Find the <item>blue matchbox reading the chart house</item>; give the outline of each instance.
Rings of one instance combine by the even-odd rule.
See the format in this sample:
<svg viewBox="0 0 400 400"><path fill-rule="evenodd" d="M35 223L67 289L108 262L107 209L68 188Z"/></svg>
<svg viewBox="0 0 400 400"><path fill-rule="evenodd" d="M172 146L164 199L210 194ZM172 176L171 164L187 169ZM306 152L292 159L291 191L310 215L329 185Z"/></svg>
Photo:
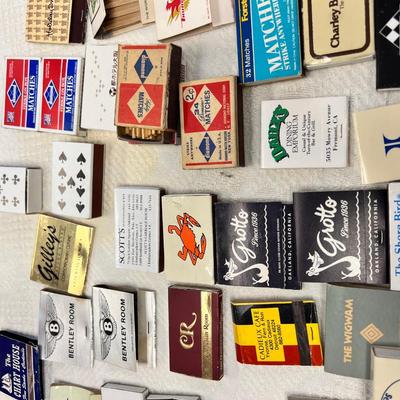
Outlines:
<svg viewBox="0 0 400 400"><path fill-rule="evenodd" d="M299 8L297 0L235 0L235 6L237 30L239 74L241 83L248 84L262 83L262 82L300 77L302 73L301 50L299 20Z"/></svg>
<svg viewBox="0 0 400 400"><path fill-rule="evenodd" d="M0 331L0 376L1 380L0 391L0 399L5 400L42 400L43 396L41 382L39 348L36 342L21 336L16 335L5 331Z"/></svg>

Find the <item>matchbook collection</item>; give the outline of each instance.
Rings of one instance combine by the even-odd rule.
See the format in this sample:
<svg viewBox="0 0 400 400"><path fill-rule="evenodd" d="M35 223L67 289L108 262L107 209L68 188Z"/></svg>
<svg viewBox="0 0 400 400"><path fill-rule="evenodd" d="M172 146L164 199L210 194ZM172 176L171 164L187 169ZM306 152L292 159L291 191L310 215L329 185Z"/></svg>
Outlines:
<svg viewBox="0 0 400 400"><path fill-rule="evenodd" d="M168 289L169 318L167 327L157 323L156 291L148 289L108 287L102 281L89 289L85 283L96 233L89 220L103 216L103 172L108 164L103 143L53 141L52 148L51 180L51 209L42 211L42 169L33 167L0 166L0 213L39 214L30 279L46 287L40 292L37 341L3 329L0 333L0 398L44 400L41 377L43 361L95 369L98 362L132 371L157 368L157 332L169 335L170 372L216 381L224 379L223 326L230 319L223 315L223 285L286 289L286 301L267 300L230 302L237 362L279 369L279 365L324 366L325 372L373 381L372 400L400 399L400 222L400 109L400 103L352 113L349 100L340 93L333 97L277 99L261 102L261 169L347 168L349 161L350 124L357 137L363 183L388 185L343 191L295 192L292 203L252 201L222 202L212 193L181 194L167 193L162 187L126 186L114 188L115 268L164 275L171 284ZM2 122L3 128L86 137L89 130L105 130L131 145L181 145L182 168L187 170L245 167L242 87L303 77L305 71L376 58L376 90L400 90L400 3L384 0L303 0L301 6L294 0L26 0L26 41L44 44L84 43L88 34L100 39L153 24L160 43L87 45L85 58L11 55L5 58ZM236 22L239 76L207 77L194 81L186 81L183 50L168 40L197 33ZM53 400L127 400L199 400L198 395L154 394L144 387L105 383L99 391L53 382L47 397ZM312 299L294 300L305 282L326 284L325 338L321 335L316 303ZM91 299L81 296L90 289Z"/></svg>

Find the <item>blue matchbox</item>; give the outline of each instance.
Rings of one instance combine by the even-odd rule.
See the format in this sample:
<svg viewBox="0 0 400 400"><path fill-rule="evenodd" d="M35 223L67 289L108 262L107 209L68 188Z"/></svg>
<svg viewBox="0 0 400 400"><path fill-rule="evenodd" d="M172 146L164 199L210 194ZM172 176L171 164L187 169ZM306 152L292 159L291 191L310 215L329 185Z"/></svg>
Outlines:
<svg viewBox="0 0 400 400"><path fill-rule="evenodd" d="M39 348L37 344L29 339L6 332L0 332L0 399L31 400L41 400L42 396L40 367L40 363Z"/></svg>
<svg viewBox="0 0 400 400"><path fill-rule="evenodd" d="M302 75L301 45L299 19L299 9L298 0L235 0L235 6L237 33L239 73L241 84L253 84L299 77Z"/></svg>

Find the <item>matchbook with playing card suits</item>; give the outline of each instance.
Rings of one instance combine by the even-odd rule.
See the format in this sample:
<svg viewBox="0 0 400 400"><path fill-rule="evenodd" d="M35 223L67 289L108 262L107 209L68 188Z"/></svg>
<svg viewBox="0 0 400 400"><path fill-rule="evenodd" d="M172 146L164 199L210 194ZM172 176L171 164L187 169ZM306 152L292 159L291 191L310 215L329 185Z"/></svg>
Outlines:
<svg viewBox="0 0 400 400"><path fill-rule="evenodd" d="M37 168L11 167L4 167L0 166L0 212L27 214L40 212L42 208L42 170Z"/></svg>
<svg viewBox="0 0 400 400"><path fill-rule="evenodd" d="M52 193L52 211L54 214L76 218L83 218L88 219L101 216L102 210L103 159L104 157L104 146L96 144L71 142L53 142L53 157L52 166L53 170Z"/></svg>

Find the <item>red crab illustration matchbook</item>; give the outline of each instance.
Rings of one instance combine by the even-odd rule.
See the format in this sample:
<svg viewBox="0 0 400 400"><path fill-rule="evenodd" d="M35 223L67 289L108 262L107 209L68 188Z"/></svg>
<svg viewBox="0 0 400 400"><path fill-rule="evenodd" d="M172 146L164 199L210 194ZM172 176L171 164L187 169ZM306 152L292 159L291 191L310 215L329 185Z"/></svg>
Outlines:
<svg viewBox="0 0 400 400"><path fill-rule="evenodd" d="M213 204L213 196L206 194L195 194L193 195L170 195L162 197L165 272L168 280L176 282L182 282L198 284L214 284L214 253L213 220L212 210Z"/></svg>

